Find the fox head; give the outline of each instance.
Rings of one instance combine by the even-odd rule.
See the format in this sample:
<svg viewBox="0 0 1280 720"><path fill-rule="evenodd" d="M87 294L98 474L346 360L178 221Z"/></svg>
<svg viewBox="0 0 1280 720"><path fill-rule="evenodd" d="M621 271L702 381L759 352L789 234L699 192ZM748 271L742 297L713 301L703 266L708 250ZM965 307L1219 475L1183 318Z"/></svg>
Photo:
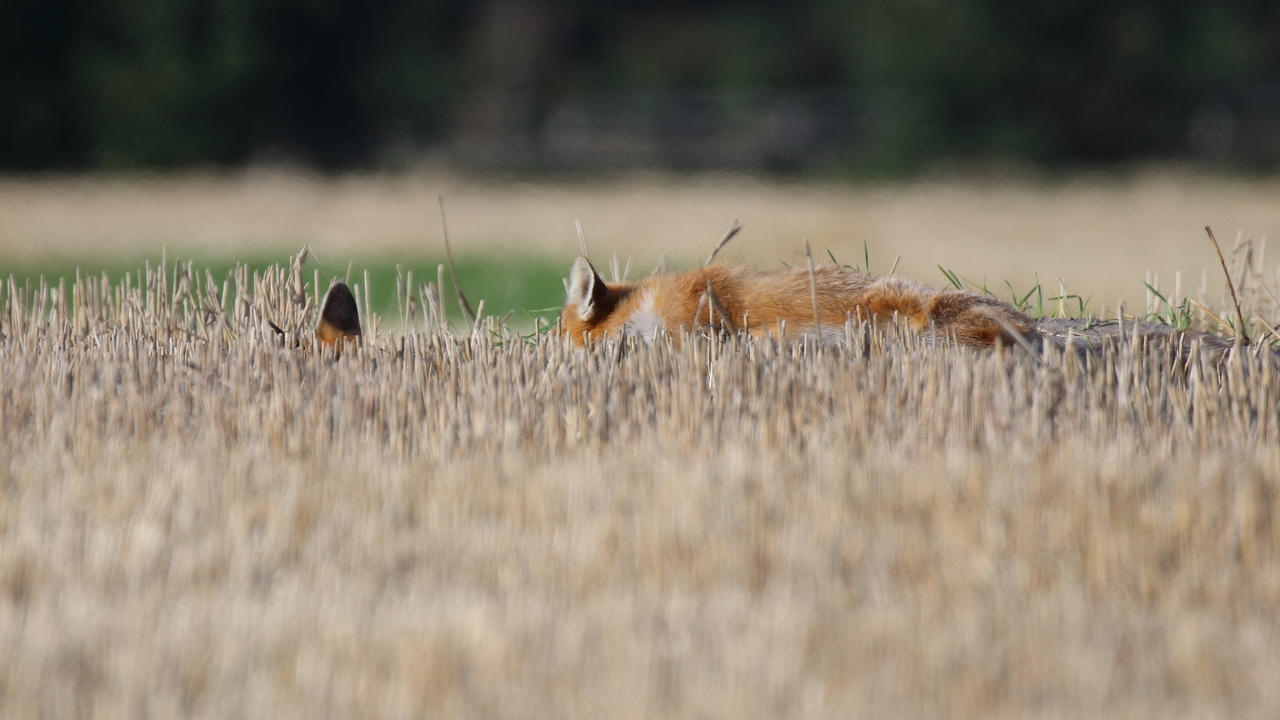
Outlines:
<svg viewBox="0 0 1280 720"><path fill-rule="evenodd" d="M586 257L579 256L572 266L567 284L567 299L561 315L560 332L578 346L583 346L587 337L593 340L602 339L605 334L605 323L621 299L630 291L631 286L621 284L609 285L600 277Z"/></svg>
<svg viewBox="0 0 1280 720"><path fill-rule="evenodd" d="M316 331L316 338L320 344L334 347L336 353L340 355L345 345L358 343L362 335L356 302L346 283L337 282L329 290L325 297Z"/></svg>

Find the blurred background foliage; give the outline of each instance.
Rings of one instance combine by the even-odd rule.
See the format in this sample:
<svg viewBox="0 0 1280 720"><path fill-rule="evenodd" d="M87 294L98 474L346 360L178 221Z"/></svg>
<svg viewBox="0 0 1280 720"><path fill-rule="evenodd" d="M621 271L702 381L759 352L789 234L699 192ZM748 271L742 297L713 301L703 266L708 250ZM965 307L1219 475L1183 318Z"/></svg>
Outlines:
<svg viewBox="0 0 1280 720"><path fill-rule="evenodd" d="M331 0L7 0L0 10L0 167L7 170L86 170L294 163L330 170L403 168L430 162L479 171L525 172L708 168L790 173L893 175L953 164L967 169L993 163L1061 168L1168 159L1247 169L1270 169L1280 158L1280 7L1271 0L1030 0L794 0L790 3L638 0L341 1Z"/></svg>

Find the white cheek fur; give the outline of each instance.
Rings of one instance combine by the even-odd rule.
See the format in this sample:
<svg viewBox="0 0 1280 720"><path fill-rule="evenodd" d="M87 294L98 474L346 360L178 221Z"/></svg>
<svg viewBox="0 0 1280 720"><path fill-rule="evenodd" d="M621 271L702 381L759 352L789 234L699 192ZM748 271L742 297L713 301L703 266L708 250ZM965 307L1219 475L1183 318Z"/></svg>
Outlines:
<svg viewBox="0 0 1280 720"><path fill-rule="evenodd" d="M656 312L654 294L648 290L637 308L628 318L624 325L623 331L626 336L633 337L640 337L646 340L652 340L663 327L662 317Z"/></svg>

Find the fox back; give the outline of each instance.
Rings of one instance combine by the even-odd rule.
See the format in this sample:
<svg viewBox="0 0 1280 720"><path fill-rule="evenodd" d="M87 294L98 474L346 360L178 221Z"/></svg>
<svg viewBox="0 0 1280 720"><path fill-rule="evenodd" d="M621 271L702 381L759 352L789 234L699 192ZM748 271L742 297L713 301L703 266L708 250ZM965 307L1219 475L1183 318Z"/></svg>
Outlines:
<svg viewBox="0 0 1280 720"><path fill-rule="evenodd" d="M896 322L918 332L953 338L968 346L987 347L1011 342L1032 330L1032 322L1014 307L993 298L962 290L933 288L896 277L879 277L828 266L816 268L811 276L807 269L795 268L764 272L738 266L715 265L691 272L651 276L635 283L605 283L584 256L577 259L570 272L567 301L561 316L561 332L577 345L611 336L633 336L652 339L656 333L713 327L760 336L815 336L827 342L843 339L845 323L850 320L886 324Z"/></svg>

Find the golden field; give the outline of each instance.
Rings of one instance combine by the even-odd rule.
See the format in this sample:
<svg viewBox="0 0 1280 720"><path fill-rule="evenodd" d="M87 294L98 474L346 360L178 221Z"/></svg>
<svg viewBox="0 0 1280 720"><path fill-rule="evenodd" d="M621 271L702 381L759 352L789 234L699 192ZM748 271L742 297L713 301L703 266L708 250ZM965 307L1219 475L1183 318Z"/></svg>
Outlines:
<svg viewBox="0 0 1280 720"><path fill-rule="evenodd" d="M1211 357L1148 338L1077 353L974 352L851 327L839 348L706 338L572 350L552 335L518 337L491 317L469 332L443 323L438 287L406 287L405 323L390 317L364 347L335 359L307 342L326 280L286 270L212 278L195 266L171 265L124 280L94 276L52 288L0 280L0 715L5 717L1057 717L1140 716L1273 717L1280 709L1280 372L1265 345ZM433 241L434 199L427 191L366 190L345 234L343 200L324 196L341 182L292 179L280 225L260 230L248 186L277 179L249 178L183 208L177 193L204 180L157 183L128 203L100 200L119 190L77 181L50 195L9 184L0 193L6 237L42 238L41 254L178 237L209 246L260 236L310 243L327 264L340 252L405 249ZM553 190L470 188L448 194L453 242L499 252L501 225L575 254L572 219L539 215ZM753 256L752 227L808 227L813 193L755 187L785 208L770 223L713 203L713 189L650 190L676 210L651 224L705 221L644 246L701 259L734 216L748 227L729 252ZM907 226L852 223L836 255L861 255L861 232L900 236L928 259L972 276L1012 258L981 258L908 228L947 225L947 204L908 186L890 208L922 200ZM649 217L601 189L587 192L581 215L593 253L628 246L625 218ZM1252 282L1243 312L1275 326L1274 269L1254 242L1236 259ZM1031 190L1006 200L1027 221L1054 201ZM49 209L72 196L85 213L116 211L94 226ZM1033 245L1040 263L1053 256L1056 228ZM848 188L832 192L872 216L879 211ZM1261 195L1237 198L1265 230ZM308 208L318 216L311 232L287 230ZM1184 246L1201 264L1200 218ZM874 268L893 260L869 241ZM951 188L969 202L984 190ZM192 211L209 221L181 229Z"/></svg>

